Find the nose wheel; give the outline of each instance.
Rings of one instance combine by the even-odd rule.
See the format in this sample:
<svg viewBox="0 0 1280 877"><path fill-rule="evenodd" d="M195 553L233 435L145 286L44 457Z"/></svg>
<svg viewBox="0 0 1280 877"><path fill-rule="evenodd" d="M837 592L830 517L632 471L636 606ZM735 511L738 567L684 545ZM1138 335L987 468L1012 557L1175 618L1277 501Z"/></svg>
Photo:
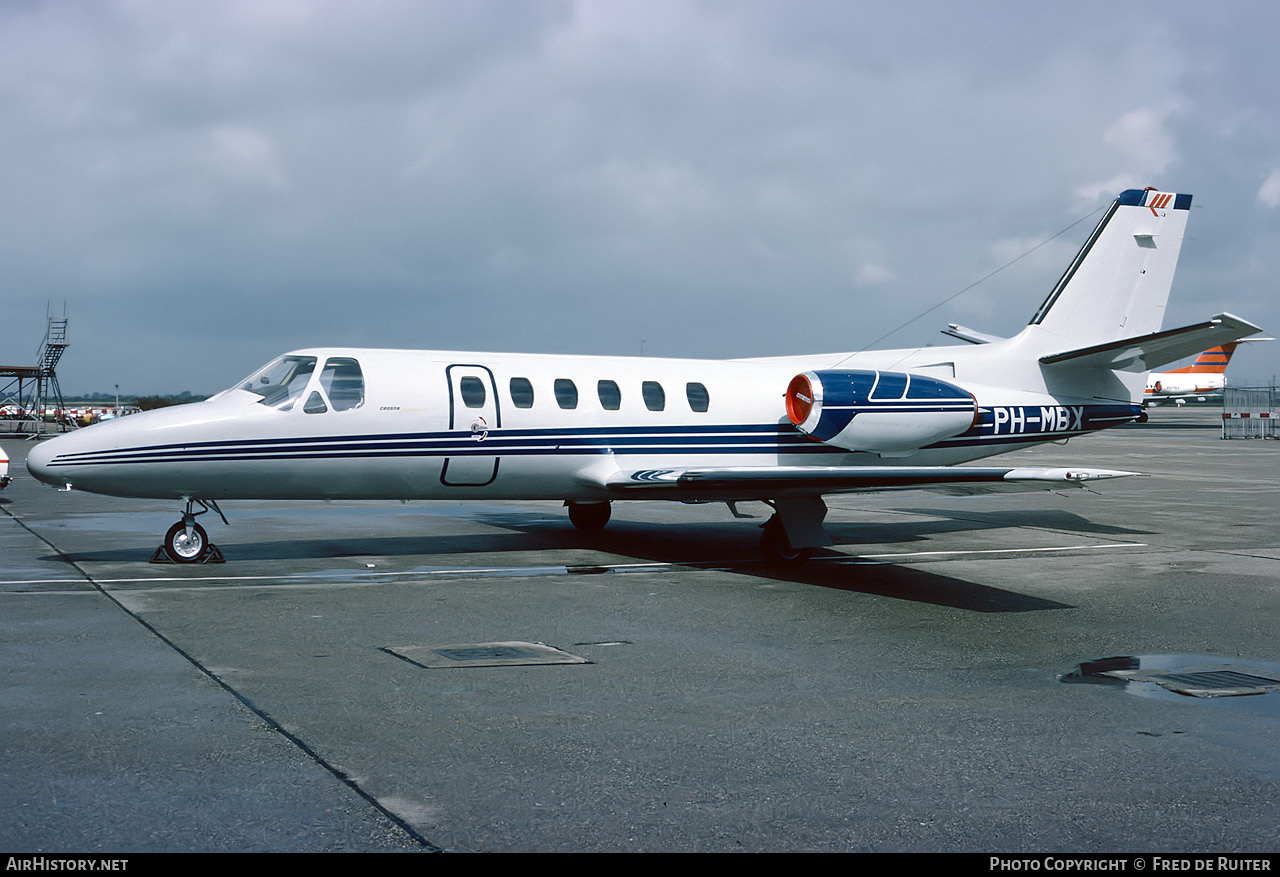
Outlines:
<svg viewBox="0 0 1280 877"><path fill-rule="evenodd" d="M157 549L151 560L152 563L172 563L183 564L206 563L223 563L225 559L220 550L209 541L206 531L195 519L198 515L204 514L211 509L216 511L226 524L226 519L214 501L188 500L182 520L170 527L165 535L163 544ZM201 512L193 509L197 504L201 507Z"/></svg>
<svg viewBox="0 0 1280 877"><path fill-rule="evenodd" d="M172 526L165 535L163 547L174 561L180 563L194 563L209 545L207 534L202 526L194 522L190 524L180 521Z"/></svg>

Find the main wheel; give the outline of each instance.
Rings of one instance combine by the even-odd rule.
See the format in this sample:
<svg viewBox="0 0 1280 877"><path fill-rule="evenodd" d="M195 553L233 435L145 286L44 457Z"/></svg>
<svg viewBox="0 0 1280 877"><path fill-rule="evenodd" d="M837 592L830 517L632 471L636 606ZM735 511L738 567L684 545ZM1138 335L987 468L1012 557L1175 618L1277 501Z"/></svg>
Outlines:
<svg viewBox="0 0 1280 877"><path fill-rule="evenodd" d="M570 521L578 529L584 531L596 531L601 529L609 522L611 515L611 505L608 501L584 503L572 502L567 503Z"/></svg>
<svg viewBox="0 0 1280 877"><path fill-rule="evenodd" d="M192 524L190 537L188 536L185 522L178 522L167 531L164 544L169 555L176 563L194 563L204 551L208 544L207 534L200 524Z"/></svg>
<svg viewBox="0 0 1280 877"><path fill-rule="evenodd" d="M809 559L812 550L807 548L793 548L778 516L774 514L764 526L761 541L761 548L766 562L777 566L802 564Z"/></svg>

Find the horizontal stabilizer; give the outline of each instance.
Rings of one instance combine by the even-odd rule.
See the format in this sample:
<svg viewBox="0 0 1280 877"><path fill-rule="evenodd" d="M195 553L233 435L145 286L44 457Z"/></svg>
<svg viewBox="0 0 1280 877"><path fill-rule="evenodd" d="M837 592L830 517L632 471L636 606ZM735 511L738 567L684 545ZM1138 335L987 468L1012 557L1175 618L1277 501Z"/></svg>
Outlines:
<svg viewBox="0 0 1280 877"><path fill-rule="evenodd" d="M633 497L661 498L664 494L673 500L774 498L787 494L808 495L899 490L924 490L960 495L1083 487L1089 482L1139 474L1122 471L1083 469L1010 467L910 466L815 467L811 466L738 467L643 470L615 473L605 484L612 492Z"/></svg>
<svg viewBox="0 0 1280 877"><path fill-rule="evenodd" d="M1263 331L1258 327L1230 314L1219 314L1207 321L1187 326L1044 356L1038 361L1047 366L1067 365L1091 367L1114 371L1143 372L1153 370L1213 347L1242 339Z"/></svg>
<svg viewBox="0 0 1280 877"><path fill-rule="evenodd" d="M942 330L943 334L974 344L984 344L1004 340L1000 337L977 331L964 326L952 323Z"/></svg>

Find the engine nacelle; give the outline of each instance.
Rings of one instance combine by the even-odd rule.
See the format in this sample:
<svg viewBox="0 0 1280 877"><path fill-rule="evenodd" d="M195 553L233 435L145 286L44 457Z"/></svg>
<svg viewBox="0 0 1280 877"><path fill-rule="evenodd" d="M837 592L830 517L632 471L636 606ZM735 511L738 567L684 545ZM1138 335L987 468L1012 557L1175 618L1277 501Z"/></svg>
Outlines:
<svg viewBox="0 0 1280 877"><path fill-rule="evenodd" d="M960 435L979 423L980 416L974 395L941 379L916 374L871 370L823 370L799 374L790 382L786 395L787 415L799 431L825 443L855 451L895 454L915 450L941 440Z"/></svg>

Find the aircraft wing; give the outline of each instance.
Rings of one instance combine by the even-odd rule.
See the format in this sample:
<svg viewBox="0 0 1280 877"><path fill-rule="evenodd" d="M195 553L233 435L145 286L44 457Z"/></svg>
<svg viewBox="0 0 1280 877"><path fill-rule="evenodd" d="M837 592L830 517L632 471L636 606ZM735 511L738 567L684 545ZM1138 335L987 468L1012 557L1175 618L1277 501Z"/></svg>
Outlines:
<svg viewBox="0 0 1280 877"><path fill-rule="evenodd" d="M606 478L604 485L613 493L633 498L667 498L675 500L709 500L769 498L790 495L813 495L900 490L923 490L959 495L1085 487L1087 482L1130 476L1138 473L1108 470L1017 467L919 466L871 466L849 467L779 466L761 467L680 468L619 471Z"/></svg>
<svg viewBox="0 0 1280 877"><path fill-rule="evenodd" d="M1201 323L1041 357L1040 363L1051 366L1064 363L1076 366L1091 366L1103 369L1137 372L1150 371L1211 348L1259 333L1262 329L1240 318L1223 313Z"/></svg>

